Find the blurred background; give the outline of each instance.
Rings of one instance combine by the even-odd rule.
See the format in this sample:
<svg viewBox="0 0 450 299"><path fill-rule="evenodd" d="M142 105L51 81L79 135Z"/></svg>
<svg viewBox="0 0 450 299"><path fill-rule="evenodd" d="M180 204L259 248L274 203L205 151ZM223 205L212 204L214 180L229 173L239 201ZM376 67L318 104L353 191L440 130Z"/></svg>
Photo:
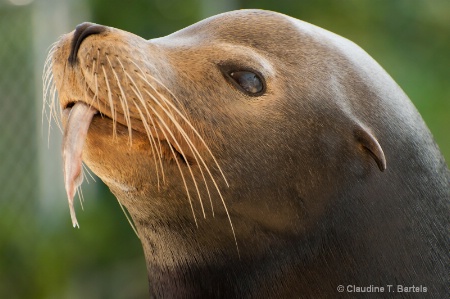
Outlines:
<svg viewBox="0 0 450 299"><path fill-rule="evenodd" d="M100 180L83 183L84 211L76 204L81 229L72 229L67 202L63 188L61 160L61 134L55 125L51 130L49 145L47 141L48 125L41 122L42 100L42 70L49 46L62 34L70 31L83 21L95 22L129 31L148 39L166 35L207 17L226 11L244 8L261 8L281 12L317 25L348 38L358 44L377 60L407 93L424 118L446 158L450 162L450 1L446 0L300 0L294 1L206 0L0 0L0 298L144 298L148 297L145 263L141 247L117 202Z"/></svg>

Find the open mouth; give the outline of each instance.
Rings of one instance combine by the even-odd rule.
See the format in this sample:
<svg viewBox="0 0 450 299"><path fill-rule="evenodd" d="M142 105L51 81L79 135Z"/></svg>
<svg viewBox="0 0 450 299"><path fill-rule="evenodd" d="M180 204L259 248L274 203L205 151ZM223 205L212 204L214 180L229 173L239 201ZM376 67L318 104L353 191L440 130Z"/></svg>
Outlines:
<svg viewBox="0 0 450 299"><path fill-rule="evenodd" d="M63 141L63 153L64 179L65 187L69 203L72 222L74 227L78 226L78 224L73 206L73 199L77 189L81 184L83 179L82 174L82 153L84 145L90 125L94 117L101 117L113 121L112 119L95 108L83 102L79 101L80 102L71 102L64 108L63 112L66 124L65 127ZM166 142L167 146L171 147L176 156L182 163L192 165L188 159L187 159L168 142ZM126 127L123 123L119 122L119 124ZM149 136L150 139L155 137Z"/></svg>
<svg viewBox="0 0 450 299"><path fill-rule="evenodd" d="M117 125L121 126L129 131L133 131L147 135L149 139L150 138L159 139L163 147L166 143L174 152L176 157L184 164L194 165L193 159L186 157L172 144L165 137L161 138L162 133L150 134L146 130L142 120L134 118L129 115L129 120L130 124L127 124L126 117L121 113L115 110L115 120L110 116L110 112L104 112L91 104L79 101L74 101L67 104L63 110L63 114L67 123L68 123L73 110L76 106L83 105L88 106L92 111L93 115L88 125L87 123L83 124L89 127L89 126L93 119L98 117L106 120L112 122L110 123L116 122ZM80 134L82 132L73 132L78 136L77 142L84 142L80 139L87 136ZM76 116L81 118L75 121L79 124L82 124L79 122L89 122L81 116ZM71 125L77 130L81 128L81 126ZM129 127L131 123L133 127ZM85 106L84 110L86 110L87 109Z"/></svg>
<svg viewBox="0 0 450 299"><path fill-rule="evenodd" d="M63 112L66 117L70 114L72 109L77 105L82 103L89 106L97 112L93 115L96 117L100 117L108 119L112 122L115 122L127 128L129 127L126 118L123 114L116 110L114 113L115 115L113 120L111 112L105 109L98 109L100 108L95 106L103 104L101 103L92 103L88 103L80 101L73 101L75 102L70 102L63 108ZM145 127L140 119L132 118L134 117L129 117L130 125L132 122L132 127L130 126L129 130L131 130L146 134Z"/></svg>

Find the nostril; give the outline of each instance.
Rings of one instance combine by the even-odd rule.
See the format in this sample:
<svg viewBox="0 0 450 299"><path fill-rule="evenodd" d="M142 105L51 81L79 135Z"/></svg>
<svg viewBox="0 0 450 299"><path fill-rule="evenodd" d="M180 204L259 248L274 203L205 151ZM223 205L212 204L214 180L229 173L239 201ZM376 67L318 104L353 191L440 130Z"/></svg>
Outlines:
<svg viewBox="0 0 450 299"><path fill-rule="evenodd" d="M104 32L106 29L106 27L99 25L87 22L80 24L76 27L74 35L72 40L71 47L71 51L68 60L71 65L75 64L77 60L77 54L81 44L84 39L91 35L98 34Z"/></svg>

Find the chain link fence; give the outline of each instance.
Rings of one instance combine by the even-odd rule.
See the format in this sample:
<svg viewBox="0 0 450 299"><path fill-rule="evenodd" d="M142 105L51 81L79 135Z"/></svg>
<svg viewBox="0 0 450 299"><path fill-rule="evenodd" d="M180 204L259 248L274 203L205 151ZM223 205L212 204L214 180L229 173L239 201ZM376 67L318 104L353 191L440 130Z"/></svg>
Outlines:
<svg viewBox="0 0 450 299"><path fill-rule="evenodd" d="M0 11L0 131L0 207L1 214L0 221L0 294L12 295L13 299L19 295L15 291L17 284L26 285L27 275L21 271L31 265L32 260L21 257L25 250L23 236L30 236L30 229L33 225L33 214L37 207L35 199L38 177L37 172L38 160L36 117L36 103L34 99L34 82L35 78L32 57L32 35L31 31L32 13L31 7L26 8L2 4Z"/></svg>
<svg viewBox="0 0 450 299"><path fill-rule="evenodd" d="M32 57L29 53L32 49L32 39L30 30L31 24L31 9L10 9L1 10L0 17L0 66L0 125L1 129L0 138L0 155L1 159L0 178L0 191L1 196L0 207L1 211L16 209L23 211L27 210L34 193L37 179L36 167L37 145L37 135L35 114L34 87L34 78Z"/></svg>

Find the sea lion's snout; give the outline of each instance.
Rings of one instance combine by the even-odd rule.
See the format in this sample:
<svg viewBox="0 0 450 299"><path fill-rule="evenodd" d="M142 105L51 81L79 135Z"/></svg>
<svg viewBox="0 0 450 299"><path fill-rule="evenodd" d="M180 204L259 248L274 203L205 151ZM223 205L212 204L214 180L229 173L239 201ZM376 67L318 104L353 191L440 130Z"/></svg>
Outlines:
<svg viewBox="0 0 450 299"><path fill-rule="evenodd" d="M162 43L158 44L121 30L91 23L82 23L71 32L61 37L49 53L47 85L58 91L58 98L54 97L50 101L52 111L57 111L56 106L59 102L61 126L64 132L63 145L64 179L74 227L78 225L73 207L73 198L83 179L82 161L87 162L96 173L122 190L139 190L126 187L135 184L136 178L121 170L120 165L128 165L138 174L153 168L151 176L145 179L145 184L152 186L150 191L159 194L165 183L165 176L172 173L184 183L179 193L196 191L201 200L200 189L196 184L199 179L219 189L217 174L224 177L220 167L195 123L190 120L191 116L186 114L183 104L191 97L187 94L180 94L171 80L174 69L169 62L179 56L179 51ZM229 76L238 81L248 89L260 88L257 78L252 78L248 72L235 72ZM115 169L122 173L113 176L103 177L103 171ZM223 80L222 75L217 68L217 76ZM173 179L174 189L178 187L177 181ZM141 163L150 157L150 163ZM55 87L50 86L54 77ZM192 198L189 192L188 199Z"/></svg>
<svg viewBox="0 0 450 299"><path fill-rule="evenodd" d="M77 61L77 54L81 44L88 36L101 33L106 31L107 27L101 25L95 24L89 22L85 22L76 26L76 27L71 44L71 51L68 60L71 65L74 65Z"/></svg>

